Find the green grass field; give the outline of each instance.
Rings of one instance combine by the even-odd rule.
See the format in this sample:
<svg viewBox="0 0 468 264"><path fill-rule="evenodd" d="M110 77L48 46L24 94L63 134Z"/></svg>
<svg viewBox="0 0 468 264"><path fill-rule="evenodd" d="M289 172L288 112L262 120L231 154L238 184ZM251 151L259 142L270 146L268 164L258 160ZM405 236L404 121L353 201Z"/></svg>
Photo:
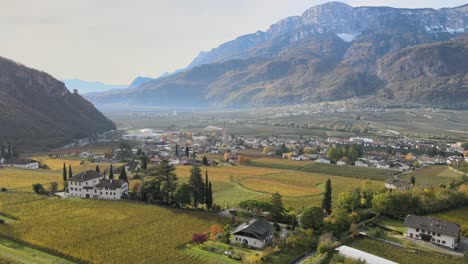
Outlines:
<svg viewBox="0 0 468 264"><path fill-rule="evenodd" d="M403 221L401 221L394 219L388 218L390 217L381 216L378 221L377 224L379 224L379 225L389 229L398 231L404 233L406 232L406 228Z"/></svg>
<svg viewBox="0 0 468 264"><path fill-rule="evenodd" d="M70 261L60 257L55 256L50 254L18 243L4 238L0 238L0 263L37 264L70 264L75 262Z"/></svg>
<svg viewBox="0 0 468 264"><path fill-rule="evenodd" d="M349 246L386 259L402 264L428 263L435 264L458 264L467 263L462 260L464 259L429 251L416 250L398 247L387 243L365 238L352 242Z"/></svg>
<svg viewBox="0 0 468 264"><path fill-rule="evenodd" d="M272 168L282 169L295 170L299 170L304 167L313 163L315 162L311 161L295 161L286 159L274 158L258 158L260 159L255 159L249 162L249 166L263 167Z"/></svg>
<svg viewBox="0 0 468 264"><path fill-rule="evenodd" d="M431 165L420 169L416 170L412 173L403 175L401 178L409 181L412 175L415 177L416 186L429 186L431 185L438 186L442 184L448 186L453 180L461 177L461 174L455 172L449 169L448 166L442 165Z"/></svg>
<svg viewBox="0 0 468 264"><path fill-rule="evenodd" d="M33 194L17 193L1 193L0 198L3 212L20 219L0 226L0 236L21 241L37 248L44 249L59 255L64 255L81 262L102 263L203 263L199 258L182 252L177 248L191 240L192 234L209 231L210 225L216 223L224 224L227 220L211 213L179 210L122 201L115 201L50 198Z"/></svg>
<svg viewBox="0 0 468 264"><path fill-rule="evenodd" d="M233 166L229 167L208 167L209 179L213 185L214 202L219 204L224 208L228 206L236 206L239 202L250 199L269 201L271 199L271 195L277 191L282 194L285 207L297 210L308 206L320 204L322 197L325 182L329 177L332 182L333 194L334 196L341 192L346 192L363 185L364 180L355 178L338 176L316 173L309 173L300 171L279 169L262 167L242 166ZM176 172L179 177L180 182L188 182L191 166L178 166ZM371 184L378 185L383 185L382 181L370 181ZM207 169L203 167L202 172Z"/></svg>
<svg viewBox="0 0 468 264"><path fill-rule="evenodd" d="M387 170L383 169L349 166L348 165L340 166L333 164L325 164L312 161L295 161L283 159L269 158L259 158L261 159L256 159L250 162L249 165L258 167L273 168L291 170L296 170L304 172L315 173L327 175L339 176L363 179L379 180L383 181L390 177L400 173L400 172L393 170Z"/></svg>

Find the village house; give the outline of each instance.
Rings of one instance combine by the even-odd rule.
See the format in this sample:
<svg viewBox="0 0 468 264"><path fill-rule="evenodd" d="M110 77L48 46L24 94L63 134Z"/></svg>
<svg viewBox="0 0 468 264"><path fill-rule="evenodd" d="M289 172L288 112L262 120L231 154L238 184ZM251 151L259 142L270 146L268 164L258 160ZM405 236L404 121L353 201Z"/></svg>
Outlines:
<svg viewBox="0 0 468 264"><path fill-rule="evenodd" d="M233 233L233 242L236 243L243 244L247 246L259 249L263 248L273 237L274 226L272 225L266 220L262 218L256 218L249 221L239 226Z"/></svg>
<svg viewBox="0 0 468 264"><path fill-rule="evenodd" d="M39 162L35 160L29 159L17 158L13 158L4 162L4 166L17 167L17 168L34 169L38 169L39 167Z"/></svg>
<svg viewBox="0 0 468 264"><path fill-rule="evenodd" d="M460 241L460 234L459 236L460 229L459 225L451 222L430 217L412 215L408 215L405 219L406 233L406 237L412 238L425 241L430 242L434 244L444 246L453 249L457 249Z"/></svg>
<svg viewBox="0 0 468 264"><path fill-rule="evenodd" d="M89 170L71 177L67 182L69 196L85 198L108 199L113 199L117 200L123 198L121 197L128 194L128 182L121 180L115 180L105 179L103 175L93 170Z"/></svg>
<svg viewBox="0 0 468 264"><path fill-rule="evenodd" d="M331 161L327 159L324 158L320 158L315 161L319 163L330 164L331 162Z"/></svg>
<svg viewBox="0 0 468 264"><path fill-rule="evenodd" d="M414 186L410 183L397 178L390 178L388 179L387 179L385 184L385 188L389 189L404 190L408 190L412 188Z"/></svg>
<svg viewBox="0 0 468 264"><path fill-rule="evenodd" d="M355 162L355 166L362 167L368 167L369 165L369 161L365 159L359 159Z"/></svg>
<svg viewBox="0 0 468 264"><path fill-rule="evenodd" d="M338 160L336 164L340 166L345 165L347 164L345 160L343 159L339 159L341 160Z"/></svg>

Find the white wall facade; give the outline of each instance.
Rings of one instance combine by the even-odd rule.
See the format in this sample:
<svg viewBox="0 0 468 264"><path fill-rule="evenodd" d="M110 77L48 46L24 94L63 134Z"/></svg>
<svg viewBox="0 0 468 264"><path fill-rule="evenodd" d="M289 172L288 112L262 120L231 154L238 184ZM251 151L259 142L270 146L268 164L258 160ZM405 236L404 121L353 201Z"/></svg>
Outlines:
<svg viewBox="0 0 468 264"><path fill-rule="evenodd" d="M31 162L33 163L23 164L5 164L5 166L16 167L16 168L33 169L38 169L39 167L39 163L37 162Z"/></svg>
<svg viewBox="0 0 468 264"><path fill-rule="evenodd" d="M413 228L411 227L407 227L406 236L407 237L416 239L421 240L421 234L429 235L432 237L430 242L434 244L435 244L447 247L454 249L458 246L457 241L457 237L454 237L442 234L437 233L433 233L426 230Z"/></svg>
<svg viewBox="0 0 468 264"><path fill-rule="evenodd" d="M83 182L68 181L68 195L76 197L87 198L104 199L117 200L121 199L122 195L128 194L128 184L124 183L121 188L110 188L98 187L95 185L99 184L102 177Z"/></svg>
<svg viewBox="0 0 468 264"><path fill-rule="evenodd" d="M92 187L98 184L102 178L103 177L98 177L100 178L97 178L82 182L74 181L68 181L68 192L70 196L73 196L86 198L86 194L89 193L83 188L86 187Z"/></svg>
<svg viewBox="0 0 468 264"><path fill-rule="evenodd" d="M262 241L255 238L248 237L239 235L234 235L233 241L232 242L241 244L245 242L243 241L246 240L247 242L247 246L253 247L256 248L262 248L265 246L265 242Z"/></svg>

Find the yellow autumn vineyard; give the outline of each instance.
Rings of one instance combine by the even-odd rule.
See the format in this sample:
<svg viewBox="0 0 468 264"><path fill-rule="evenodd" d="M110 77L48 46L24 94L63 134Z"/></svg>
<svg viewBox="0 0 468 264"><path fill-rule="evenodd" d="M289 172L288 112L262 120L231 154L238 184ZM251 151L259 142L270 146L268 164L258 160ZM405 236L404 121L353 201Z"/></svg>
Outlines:
<svg viewBox="0 0 468 264"><path fill-rule="evenodd" d="M11 239L18 240L36 247L44 249L56 254L69 257L82 262L101 263L114 263L113 260L117 260L121 263L198 263L202 261L195 257L176 249L191 239L193 233L209 231L209 227L215 223L224 224L226 220L219 217L215 214L210 213L178 210L123 201L117 201L47 198L33 194L1 193L0 199L3 203L2 212L20 219L0 226L0 235Z"/></svg>

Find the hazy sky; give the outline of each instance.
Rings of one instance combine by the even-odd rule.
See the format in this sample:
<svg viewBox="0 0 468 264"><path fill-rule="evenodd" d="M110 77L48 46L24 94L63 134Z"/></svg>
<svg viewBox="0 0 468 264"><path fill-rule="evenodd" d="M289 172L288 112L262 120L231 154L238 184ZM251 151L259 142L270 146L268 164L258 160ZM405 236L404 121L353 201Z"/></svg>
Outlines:
<svg viewBox="0 0 468 264"><path fill-rule="evenodd" d="M0 55L47 72L60 79L78 78L83 80L98 81L115 84L127 84L137 76L146 76L155 77L163 73L186 67L201 50L208 50L241 35L267 29L269 25L289 16L299 15L308 8L329 1L295 0L0 0L0 31L2 35L0 42ZM344 0L344 2L356 7L364 5L402 7L428 7L437 8L463 5L468 0Z"/></svg>

